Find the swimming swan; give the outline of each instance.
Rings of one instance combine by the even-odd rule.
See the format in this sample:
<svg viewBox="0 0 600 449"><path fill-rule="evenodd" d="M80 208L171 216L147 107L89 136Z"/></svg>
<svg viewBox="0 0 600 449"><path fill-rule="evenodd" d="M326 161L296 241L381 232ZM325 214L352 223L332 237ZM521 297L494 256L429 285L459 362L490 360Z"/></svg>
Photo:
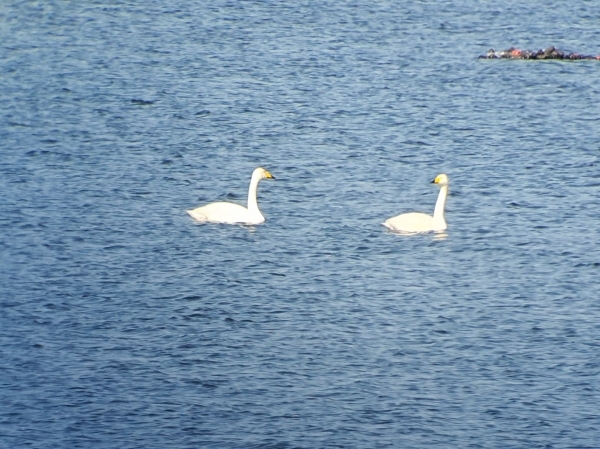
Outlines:
<svg viewBox="0 0 600 449"><path fill-rule="evenodd" d="M448 189L448 184L449 180L447 175L443 174L439 174L432 182L441 186L434 210L433 216L422 213L409 213L403 214L390 218L382 224L392 231L415 232L442 231L447 228L446 222L444 218L444 210Z"/></svg>
<svg viewBox="0 0 600 449"><path fill-rule="evenodd" d="M253 172L250 183L248 195L248 208L236 204L227 202L217 202L186 211L192 218L200 222L211 222L233 224L239 223L251 225L263 223L265 220L258 207L257 200L257 190L258 184L261 179L274 179L270 172L258 166Z"/></svg>

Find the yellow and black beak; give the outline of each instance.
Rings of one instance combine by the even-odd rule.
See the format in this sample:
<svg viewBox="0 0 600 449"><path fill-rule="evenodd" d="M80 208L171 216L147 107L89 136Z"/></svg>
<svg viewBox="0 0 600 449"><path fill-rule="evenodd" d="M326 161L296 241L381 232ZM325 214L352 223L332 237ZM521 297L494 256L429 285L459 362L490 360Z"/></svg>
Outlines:
<svg viewBox="0 0 600 449"><path fill-rule="evenodd" d="M268 179L276 179L269 171L265 170L265 178Z"/></svg>

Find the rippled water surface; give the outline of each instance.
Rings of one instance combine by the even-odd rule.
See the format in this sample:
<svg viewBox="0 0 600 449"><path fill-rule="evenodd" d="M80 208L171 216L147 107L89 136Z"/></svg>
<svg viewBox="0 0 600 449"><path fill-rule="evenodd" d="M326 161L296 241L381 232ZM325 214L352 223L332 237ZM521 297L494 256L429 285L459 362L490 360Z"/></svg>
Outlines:
<svg viewBox="0 0 600 449"><path fill-rule="evenodd" d="M290 2L227 1L4 1L0 7L0 401L0 448L600 448L600 62L477 60L487 49L555 47L587 54L600 54L600 4L596 1L475 2L308 1ZM251 171L260 164L278 179L260 183L259 204L268 221L256 227L195 224L184 211L216 199L245 203ZM432 212L438 190L428 183L440 172L451 179L446 233L408 236L390 233L380 224L388 217L412 210Z"/></svg>

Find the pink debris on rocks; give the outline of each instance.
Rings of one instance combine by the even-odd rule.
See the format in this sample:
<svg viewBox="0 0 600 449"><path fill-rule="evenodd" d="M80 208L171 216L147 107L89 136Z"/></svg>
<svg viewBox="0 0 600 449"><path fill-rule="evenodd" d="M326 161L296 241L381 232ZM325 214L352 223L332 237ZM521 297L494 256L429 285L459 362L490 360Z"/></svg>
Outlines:
<svg viewBox="0 0 600 449"><path fill-rule="evenodd" d="M600 60L600 55L593 56L591 55L583 55L574 52L572 53L557 50L553 45L543 50L533 51L517 49L513 47L497 52L493 49L488 50L487 54L479 56L479 59L542 59L575 60Z"/></svg>

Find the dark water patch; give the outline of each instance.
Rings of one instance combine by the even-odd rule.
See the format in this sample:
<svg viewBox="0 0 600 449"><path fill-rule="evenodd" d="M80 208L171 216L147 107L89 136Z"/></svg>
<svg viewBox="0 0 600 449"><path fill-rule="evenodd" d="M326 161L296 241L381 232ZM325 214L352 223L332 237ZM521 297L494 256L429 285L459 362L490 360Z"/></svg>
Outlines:
<svg viewBox="0 0 600 449"><path fill-rule="evenodd" d="M131 103L135 105L146 106L155 104L155 101L153 100L135 99L131 99Z"/></svg>

